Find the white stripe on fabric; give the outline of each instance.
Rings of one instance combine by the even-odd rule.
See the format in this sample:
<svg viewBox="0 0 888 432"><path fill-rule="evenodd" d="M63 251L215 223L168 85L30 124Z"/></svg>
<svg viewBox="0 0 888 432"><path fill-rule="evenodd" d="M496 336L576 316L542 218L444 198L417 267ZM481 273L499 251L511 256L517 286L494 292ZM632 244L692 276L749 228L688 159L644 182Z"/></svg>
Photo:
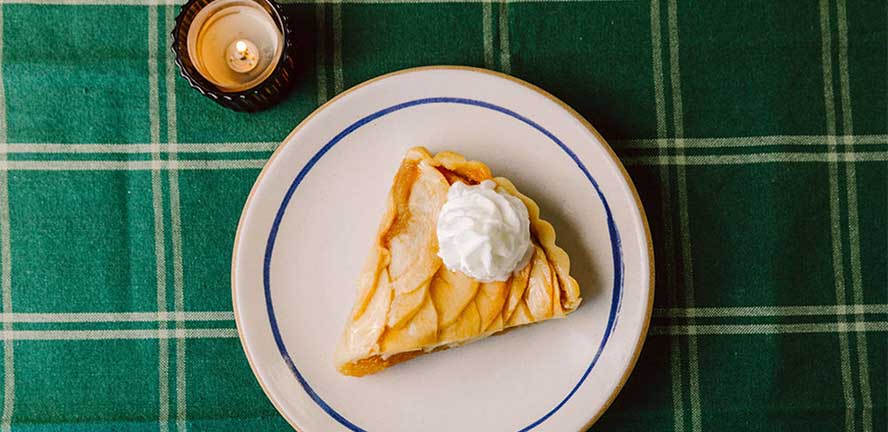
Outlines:
<svg viewBox="0 0 888 432"><path fill-rule="evenodd" d="M159 146L160 140L159 109L159 88L158 65L158 33L157 29L158 21L158 13L157 8L151 7L148 11L148 71L149 93L149 131L152 153L160 153L156 150Z"/></svg>
<svg viewBox="0 0 888 432"><path fill-rule="evenodd" d="M343 53L342 52L343 48L342 39L343 35L342 6L342 1L333 1L332 8L333 34L333 64L334 94L340 94L344 89Z"/></svg>
<svg viewBox="0 0 888 432"><path fill-rule="evenodd" d="M860 304L856 305L826 305L804 306L756 306L734 307L706 307L684 308L655 308L652 316L657 317L683 318L694 317L708 318L713 317L785 317L800 316L839 315L888 314L888 304Z"/></svg>
<svg viewBox="0 0 888 432"><path fill-rule="evenodd" d="M1 148L0 153L44 153L55 154L88 153L129 154L151 153L156 150L152 144L75 144L53 143L11 143ZM251 142L247 143L181 143L176 145L176 153L230 153L253 152L270 152L276 149L279 143L275 142ZM162 147L159 152L164 153L171 150Z"/></svg>
<svg viewBox="0 0 888 432"><path fill-rule="evenodd" d="M491 1L493 0L487 0L482 3L482 37L484 61L484 67L488 69L495 69L494 59L493 36L493 15L492 11L493 7Z"/></svg>
<svg viewBox="0 0 888 432"><path fill-rule="evenodd" d="M657 132L658 139L651 141L658 150L659 156L665 156L665 147L669 145L664 138L667 133L663 76L661 19L660 14L660 0L652 0L650 6L650 14L653 78L655 94L655 105ZM672 396L673 428L675 432L684 432L684 412L681 359L681 341L677 338L670 338L670 373ZM659 173L662 208L671 210L671 191L670 168L660 163ZM663 218L663 226L664 248L668 256L674 256L674 246L672 236L672 219L670 214ZM674 288L669 290L669 300L672 305L677 304L677 300L674 279L675 275L671 265L666 265L665 274L668 286Z"/></svg>
<svg viewBox="0 0 888 432"><path fill-rule="evenodd" d="M510 38L508 14L508 3L504 0L500 0L498 19L499 23L500 49L500 70L504 73L508 74L511 73L511 61Z"/></svg>
<svg viewBox="0 0 888 432"><path fill-rule="evenodd" d="M675 146L678 150L677 158L679 162L685 162L683 111L679 43L679 32L677 14L677 0L669 0L667 10L669 33L669 52L673 105L673 121L675 140ZM688 192L686 168L686 164L680 163L677 167L677 187L682 253L682 272L685 297L685 301L688 307L694 307L694 289L691 235L689 227ZM701 408L699 386L699 367L697 341L693 334L688 339L688 359L689 393L691 409L691 429L695 432L701 432Z"/></svg>
<svg viewBox="0 0 888 432"><path fill-rule="evenodd" d="M328 100L327 89L326 51L326 6L322 3L318 3L315 7L316 30L317 32L316 60L317 104L322 105Z"/></svg>
<svg viewBox="0 0 888 432"><path fill-rule="evenodd" d="M832 68L832 48L828 0L820 0L819 5L824 91L824 102L827 134L831 137L828 143L829 152L835 151L837 146L836 133L836 120ZM835 277L835 292L837 304L841 306L846 304L846 295L844 275L840 211L840 203L838 189L838 168L837 159L830 161L828 169L829 195L833 268ZM840 370L843 387L843 397L845 401L845 430L850 431L856 430L855 409L856 404L850 366L851 362L848 335L844 332L838 332L840 355ZM840 325L846 326L843 316L837 316Z"/></svg>
<svg viewBox="0 0 888 432"><path fill-rule="evenodd" d="M673 405L673 427L676 432L684 432L684 412L683 389L683 379L681 353L681 344L678 338L674 337L670 339L670 365L672 385L671 385Z"/></svg>
<svg viewBox="0 0 888 432"><path fill-rule="evenodd" d="M841 158L847 161L866 162L881 162L888 161L888 151L853 152L839 153L835 151L826 153L775 152L771 153L747 154L715 155L667 156L629 156L620 158L626 165L669 165L682 166L705 165L749 165L773 163L835 163Z"/></svg>
<svg viewBox="0 0 888 432"><path fill-rule="evenodd" d="M858 304L864 303L861 261L861 253L857 191L857 180L855 162L844 163L846 175L846 190L848 214L849 247L853 301ZM855 144L853 137L853 121L848 60L848 26L845 0L836 0L836 12L838 31L838 56L843 129L842 133L844 146L851 147ZM856 337L861 403L863 407L861 421L864 432L872 432L873 428L872 415L872 399L869 378L869 364L867 338L865 333L857 333ZM859 317L855 317L855 326L860 324Z"/></svg>
<svg viewBox="0 0 888 432"><path fill-rule="evenodd" d="M176 338L176 423L178 431L187 431L187 384L186 386L185 338Z"/></svg>
<svg viewBox="0 0 888 432"><path fill-rule="evenodd" d="M2 320L17 323L82 323L147 322L167 322L176 320L185 321L234 321L234 312L224 311L193 311L183 312L178 312L89 312L67 313L2 313Z"/></svg>
<svg viewBox="0 0 888 432"><path fill-rule="evenodd" d="M44 161L5 161L0 169L17 170L61 171L96 170L141 170L162 169L199 170L246 169L255 169L262 168L267 161L266 159L242 159L240 160L180 160L158 161L74 161L66 160Z"/></svg>
<svg viewBox="0 0 888 432"><path fill-rule="evenodd" d="M182 319L184 308L184 285L180 207L178 174L177 170L170 170L170 199L173 253L174 292L175 327L177 331L185 327ZM177 411L176 415L177 431L187 431L187 413L186 362L186 344L185 339L179 337L176 341L176 403ZM171 157L175 156L174 152Z"/></svg>
<svg viewBox="0 0 888 432"><path fill-rule="evenodd" d="M663 77L662 46L662 40L660 20L660 9L659 0L652 0L650 12L652 45L652 62L655 97L655 104L657 135L658 138L650 140L637 140L615 141L623 147L638 147L662 149L671 144L671 139L664 138L667 134L666 125L665 98Z"/></svg>
<svg viewBox="0 0 888 432"><path fill-rule="evenodd" d="M149 95L149 126L151 145L151 175L152 199L154 223L154 241L157 313L161 314L166 312L166 282L165 239L163 215L163 199L160 163L159 87L158 66L158 12L156 7L150 7L147 12L148 16L148 61ZM168 354L169 348L168 340L158 339L158 425L159 431L164 432L168 430L169 411L169 382L168 378L169 370ZM166 331L166 323L161 321L158 332Z"/></svg>
<svg viewBox="0 0 888 432"><path fill-rule="evenodd" d="M843 334L865 332L888 332L888 322L882 321L875 322L864 322L857 326L849 326L845 323L815 323L793 324L722 324L658 326L652 326L650 334L655 336L670 335L754 335L781 334L816 333L834 333Z"/></svg>
<svg viewBox="0 0 888 432"><path fill-rule="evenodd" d="M61 340L74 341L124 339L180 339L184 338L193 339L232 338L238 337L237 328L209 328L207 329L185 329L145 330L16 330L4 331L4 337L14 340Z"/></svg>
<svg viewBox="0 0 888 432"><path fill-rule="evenodd" d="M175 325L176 330L183 329L184 293L180 202L178 169L169 169L169 194L173 273ZM172 55L168 54L166 65L166 87L167 105L166 109L168 125L167 132L167 140L170 160L174 161L178 160L178 138L175 83L175 74ZM176 342L176 370L175 374L176 390L176 419L177 431L187 431L186 379L185 372L186 353L185 339L179 338ZM167 5L165 27L168 34L172 31L175 24L173 6Z"/></svg>
<svg viewBox="0 0 888 432"><path fill-rule="evenodd" d="M772 136L720 137L709 137L689 138L685 137L683 143L685 148L728 148L751 147L780 146L827 146L831 140L836 140L837 136L817 135L774 135ZM612 141L619 149L652 149L671 144L672 138L658 138L654 139L636 139L616 140ZM856 144L877 145L888 145L888 135L851 135ZM657 65L653 68L656 72Z"/></svg>
<svg viewBox="0 0 888 432"><path fill-rule="evenodd" d="M169 431L169 340L158 337L158 402L159 406L158 423L158 429L161 431ZM165 322L159 326L158 335L167 330Z"/></svg>

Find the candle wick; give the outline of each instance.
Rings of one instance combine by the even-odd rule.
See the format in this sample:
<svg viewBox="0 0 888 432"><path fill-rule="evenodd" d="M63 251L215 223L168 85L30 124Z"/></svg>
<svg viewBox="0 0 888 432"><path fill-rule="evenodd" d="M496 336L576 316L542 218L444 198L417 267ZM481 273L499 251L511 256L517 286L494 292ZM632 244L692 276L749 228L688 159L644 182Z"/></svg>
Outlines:
<svg viewBox="0 0 888 432"><path fill-rule="evenodd" d="M239 40L235 42L235 47L238 55L238 59L242 61L249 60L251 54L248 46L243 40Z"/></svg>
<svg viewBox="0 0 888 432"><path fill-rule="evenodd" d="M228 47L228 63L232 70L241 73L247 73L257 65L258 61L257 49L249 40L236 40Z"/></svg>

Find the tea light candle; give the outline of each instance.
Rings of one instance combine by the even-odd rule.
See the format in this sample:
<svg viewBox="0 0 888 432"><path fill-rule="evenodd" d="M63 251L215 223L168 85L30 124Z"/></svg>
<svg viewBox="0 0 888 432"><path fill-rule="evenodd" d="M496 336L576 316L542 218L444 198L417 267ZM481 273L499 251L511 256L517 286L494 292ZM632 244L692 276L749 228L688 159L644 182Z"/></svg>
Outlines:
<svg viewBox="0 0 888 432"><path fill-rule="evenodd" d="M198 90L222 104L236 110L253 111L264 107L275 101L287 82L293 69L293 61L286 51L292 45L286 38L287 28L278 6L270 0L190 0L183 8L177 20L173 46L182 75ZM268 88L269 80L275 85ZM276 70L279 77L272 77ZM282 67L278 67L282 61L286 62Z"/></svg>
<svg viewBox="0 0 888 432"><path fill-rule="evenodd" d="M236 92L251 88L269 76L279 60L283 43L283 36L270 15L253 0L216 0L201 10L192 22L188 34L188 52L192 62L201 74L221 90L229 92Z"/></svg>

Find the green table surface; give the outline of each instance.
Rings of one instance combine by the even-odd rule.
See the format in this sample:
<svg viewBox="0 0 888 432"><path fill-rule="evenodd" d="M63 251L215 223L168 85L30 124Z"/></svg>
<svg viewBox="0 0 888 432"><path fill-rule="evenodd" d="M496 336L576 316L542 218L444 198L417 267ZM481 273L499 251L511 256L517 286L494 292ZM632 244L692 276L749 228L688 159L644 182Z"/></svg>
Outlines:
<svg viewBox="0 0 888 432"><path fill-rule="evenodd" d="M649 336L633 376L594 430L671 431L888 431L888 73L888 5L883 1L844 0L596 1L293 1L284 7L297 24L300 66L295 90L280 106L254 115L226 111L188 87L171 62L169 34L179 5L155 0L1 0L0 5L0 273L2 280L3 358L2 430L34 431L171 430L215 431L282 430L288 428L256 383L237 338L230 300L229 265L235 227L248 191L269 154L298 122L335 94L372 77L411 66L449 64L485 67L509 73L548 89L587 117L613 146L639 189L652 229L656 259L656 300Z"/></svg>

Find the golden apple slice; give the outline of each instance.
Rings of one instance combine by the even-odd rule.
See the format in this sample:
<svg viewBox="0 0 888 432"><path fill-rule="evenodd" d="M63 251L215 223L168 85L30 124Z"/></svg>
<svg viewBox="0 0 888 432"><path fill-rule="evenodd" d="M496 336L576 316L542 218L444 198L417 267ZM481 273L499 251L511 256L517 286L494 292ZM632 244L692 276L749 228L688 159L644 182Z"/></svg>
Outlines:
<svg viewBox="0 0 888 432"><path fill-rule="evenodd" d="M505 325L508 327L518 326L534 322L534 318L530 313L526 304L522 302L518 304L513 313Z"/></svg>
<svg viewBox="0 0 888 432"><path fill-rule="evenodd" d="M552 273L553 295L553 317L558 318L564 317L565 315L563 308L561 304L561 289L559 280L557 274L553 268ZM551 270L551 264L550 267Z"/></svg>
<svg viewBox="0 0 888 432"><path fill-rule="evenodd" d="M420 288L406 293L395 294L393 298L388 316L387 323L388 327L393 328L400 328L418 313L428 295L430 281L426 281Z"/></svg>
<svg viewBox="0 0 888 432"><path fill-rule="evenodd" d="M431 295L435 306L439 315L439 323L441 327L448 326L458 318L465 308L473 299L476 295L479 286L479 282L460 272L449 270L442 266L432 281L431 288Z"/></svg>
<svg viewBox="0 0 888 432"><path fill-rule="evenodd" d="M497 314L495 318L483 331L485 333L494 333L503 330L504 326L504 321L501 314Z"/></svg>
<svg viewBox="0 0 888 432"><path fill-rule="evenodd" d="M369 301L358 318L351 320L345 330L343 340L337 350L336 357L343 361L348 361L370 352L379 352L377 342L384 329L385 318L389 308L391 296L391 290L387 270L382 270L379 275L378 282Z"/></svg>
<svg viewBox="0 0 888 432"><path fill-rule="evenodd" d="M437 154L435 158L445 169L452 172L460 177L464 178L470 184L480 183L484 180L492 178L490 170L485 164L475 161L467 161L464 156L453 152L449 152L445 151Z"/></svg>
<svg viewBox="0 0 888 432"><path fill-rule="evenodd" d="M470 302L463 310L462 312L452 324L442 329L439 335L439 344L462 341L475 336L481 331L481 318L477 308L474 302Z"/></svg>
<svg viewBox="0 0 888 432"><path fill-rule="evenodd" d="M389 254L387 250L380 247L374 243L373 249L365 263L364 268L358 282L358 293L357 298L352 310L352 319L356 319L364 312L366 307L376 290L381 273L388 263Z"/></svg>
<svg viewBox="0 0 888 432"><path fill-rule="evenodd" d="M423 161L416 165L416 177L410 189L406 210L400 208L389 230L389 248L391 255L389 266L393 292L398 295L418 289L436 273L441 264L437 251L436 223L439 211L446 201L449 184L440 172Z"/></svg>
<svg viewBox="0 0 888 432"><path fill-rule="evenodd" d="M438 331L437 318L437 314L429 296L426 296L419 310L405 326L398 328L388 329L382 337L381 348L382 352L390 354L416 350L428 345L434 344L438 339L437 335Z"/></svg>
<svg viewBox="0 0 888 432"><path fill-rule="evenodd" d="M552 292L552 273L544 251L538 246L534 244L535 250L532 260L532 267L528 284L525 294L525 302L530 313L536 321L544 320L552 316L553 309Z"/></svg>
<svg viewBox="0 0 888 432"><path fill-rule="evenodd" d="M477 294L475 300L481 319L481 328L485 329L499 316L501 316L503 307L505 303L509 287L506 282L491 282L489 283L481 283Z"/></svg>
<svg viewBox="0 0 888 432"><path fill-rule="evenodd" d="M503 315L503 319L508 322L518 304L522 302L525 289L526 289L532 266L532 260L521 270L513 275L511 279L508 281L510 289Z"/></svg>

